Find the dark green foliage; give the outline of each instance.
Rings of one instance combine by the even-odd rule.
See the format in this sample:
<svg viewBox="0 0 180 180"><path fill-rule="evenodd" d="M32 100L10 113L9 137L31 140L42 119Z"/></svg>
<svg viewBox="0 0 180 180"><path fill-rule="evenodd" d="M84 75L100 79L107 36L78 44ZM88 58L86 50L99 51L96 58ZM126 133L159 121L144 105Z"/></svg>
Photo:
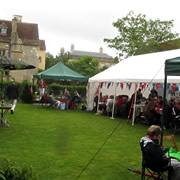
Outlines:
<svg viewBox="0 0 180 180"><path fill-rule="evenodd" d="M65 64L69 61L68 60L72 58L72 54L71 56L70 52L66 52L64 53L60 53L54 58L52 54L48 53L46 53L46 65L45 69L47 69L58 63L60 61L64 64Z"/></svg>
<svg viewBox="0 0 180 180"><path fill-rule="evenodd" d="M46 53L46 60L45 69L47 69L51 67L56 64L55 60L52 54L48 53Z"/></svg>
<svg viewBox="0 0 180 180"><path fill-rule="evenodd" d="M26 180L35 179L35 175L33 178L33 173L31 165L30 167L26 167L22 168L17 166L14 162L13 162L9 160L5 159L1 162L0 171L0 179L5 180Z"/></svg>
<svg viewBox="0 0 180 180"><path fill-rule="evenodd" d="M86 95L86 86L84 85L62 85L54 83L53 83L49 85L48 86L48 91L53 91L55 95L63 95L64 93L65 88L67 88L68 92L69 90L70 95L73 95L76 90L80 95L85 97Z"/></svg>
<svg viewBox="0 0 180 180"><path fill-rule="evenodd" d="M85 76L90 77L91 77L100 72L99 65L99 64L98 60L94 59L90 56L85 56L79 59L80 60L72 61L68 62L66 65L75 71Z"/></svg>
<svg viewBox="0 0 180 180"><path fill-rule="evenodd" d="M23 86L22 91L20 96L21 100L25 103L32 103L33 101L33 96L29 85L28 82L25 81L23 84Z"/></svg>
<svg viewBox="0 0 180 180"><path fill-rule="evenodd" d="M55 60L57 64L60 60L63 64L66 64L70 58L71 60L72 58L72 56L70 52L61 52L57 55L59 56L56 56Z"/></svg>

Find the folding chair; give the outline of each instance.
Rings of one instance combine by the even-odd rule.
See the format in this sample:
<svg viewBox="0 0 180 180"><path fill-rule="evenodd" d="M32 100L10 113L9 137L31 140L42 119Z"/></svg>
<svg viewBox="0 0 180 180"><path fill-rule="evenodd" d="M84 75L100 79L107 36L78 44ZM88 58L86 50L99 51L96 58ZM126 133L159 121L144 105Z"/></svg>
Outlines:
<svg viewBox="0 0 180 180"><path fill-rule="evenodd" d="M160 169L162 170L157 170L149 168L146 161L144 157L144 150L143 146L144 142L143 140L140 144L142 153L142 167L141 180L145 180L146 174L147 174L146 171L146 169L149 173L150 175L146 178L148 179L152 178L158 180L163 180L163 176L162 176L164 172L168 171L172 168L168 166L166 166L162 168ZM168 173L168 180L169 178L169 171Z"/></svg>
<svg viewBox="0 0 180 180"><path fill-rule="evenodd" d="M178 149L174 135L173 133L172 135L168 136L163 136L163 140L167 141L166 140L174 142L173 143L172 149L173 147L177 152L178 150Z"/></svg>

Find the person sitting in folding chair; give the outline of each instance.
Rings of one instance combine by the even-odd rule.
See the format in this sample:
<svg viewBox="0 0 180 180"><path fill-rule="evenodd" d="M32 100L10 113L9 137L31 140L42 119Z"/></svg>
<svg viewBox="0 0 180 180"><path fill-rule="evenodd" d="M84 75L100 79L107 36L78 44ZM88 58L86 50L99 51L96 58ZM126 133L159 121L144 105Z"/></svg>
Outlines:
<svg viewBox="0 0 180 180"><path fill-rule="evenodd" d="M156 125L153 125L149 127L147 131L147 136L141 138L140 142L141 148L143 155L143 157L145 164L144 163L145 166L153 171L158 172L162 172L168 170L169 170L170 174L169 175L170 180L180 180L180 163L178 160L174 159L171 158L165 155L165 152L168 150L163 150L161 146L159 144L159 140L161 135L161 131L162 131L160 127Z"/></svg>
<svg viewBox="0 0 180 180"><path fill-rule="evenodd" d="M59 108L61 103L61 102L55 99L54 94L52 91L49 93L49 96L50 106L53 107Z"/></svg>

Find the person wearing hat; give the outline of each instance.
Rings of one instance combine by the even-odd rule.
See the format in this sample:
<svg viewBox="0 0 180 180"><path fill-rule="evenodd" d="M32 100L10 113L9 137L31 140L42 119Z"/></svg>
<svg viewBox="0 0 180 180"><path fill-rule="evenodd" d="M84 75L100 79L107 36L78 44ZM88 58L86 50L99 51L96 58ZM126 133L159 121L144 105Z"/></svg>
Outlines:
<svg viewBox="0 0 180 180"><path fill-rule="evenodd" d="M11 112L12 115L14 112L14 110L16 106L17 100L19 96L19 93L17 85L15 84L15 80L13 79L11 79L11 82L8 86L6 90L6 93L9 100L12 105Z"/></svg>

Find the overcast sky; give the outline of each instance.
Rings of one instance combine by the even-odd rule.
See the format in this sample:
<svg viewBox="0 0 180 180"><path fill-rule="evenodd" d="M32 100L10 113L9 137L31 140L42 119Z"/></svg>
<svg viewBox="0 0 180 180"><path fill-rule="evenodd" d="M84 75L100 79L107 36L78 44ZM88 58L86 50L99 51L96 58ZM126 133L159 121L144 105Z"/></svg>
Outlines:
<svg viewBox="0 0 180 180"><path fill-rule="evenodd" d="M117 35L117 31L112 24L114 22L119 18L125 17L131 10L137 14L141 13L146 15L146 19L174 20L174 32L180 33L180 23L179 14L180 0L52 0L48 1L44 0L33 0L29 1L23 0L10 0L6 1L1 1L0 14L0 19L12 20L13 15L23 15L22 21L25 22L38 24L39 30L39 38L46 41L46 51L54 55L57 55L62 47L65 47L65 52L70 51L71 44L74 44L76 50L95 52L99 52L99 48L103 46L103 52L114 57L118 53L114 50L107 47L107 43L102 40L105 38L112 38Z"/></svg>

